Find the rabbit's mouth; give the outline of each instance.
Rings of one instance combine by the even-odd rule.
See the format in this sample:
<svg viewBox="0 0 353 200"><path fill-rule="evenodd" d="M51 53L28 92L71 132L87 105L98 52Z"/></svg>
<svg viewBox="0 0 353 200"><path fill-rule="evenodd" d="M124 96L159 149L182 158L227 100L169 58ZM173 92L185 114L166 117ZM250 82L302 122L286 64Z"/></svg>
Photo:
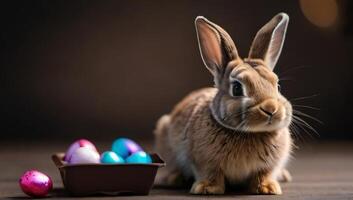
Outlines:
<svg viewBox="0 0 353 200"><path fill-rule="evenodd" d="M269 116L259 114L256 108L250 109L242 113L245 114L241 117L234 118L232 119L228 117L224 117L220 118L218 114L213 114L217 122L224 127L232 130L244 132L270 132L281 129L285 127L289 126L291 119L291 115L283 113L277 113L273 115Z"/></svg>
<svg viewBox="0 0 353 200"><path fill-rule="evenodd" d="M264 112L261 108L253 112L247 116L248 118L248 130L252 132L258 132L269 131L267 132L275 131L281 129L285 127L288 127L291 121L291 115L289 111L283 107L282 107L275 113L268 113Z"/></svg>
<svg viewBox="0 0 353 200"><path fill-rule="evenodd" d="M285 99L281 100L272 100L264 101L260 103L255 103L250 100L237 101L233 100L224 99L218 103L211 104L210 109L211 107L212 114L218 123L224 127L232 130L244 132L266 132L275 131L283 128L288 127L291 121L291 115L292 111L291 106Z"/></svg>
<svg viewBox="0 0 353 200"><path fill-rule="evenodd" d="M269 116L269 118L267 122L267 125L272 125L273 121L272 123L272 116Z"/></svg>

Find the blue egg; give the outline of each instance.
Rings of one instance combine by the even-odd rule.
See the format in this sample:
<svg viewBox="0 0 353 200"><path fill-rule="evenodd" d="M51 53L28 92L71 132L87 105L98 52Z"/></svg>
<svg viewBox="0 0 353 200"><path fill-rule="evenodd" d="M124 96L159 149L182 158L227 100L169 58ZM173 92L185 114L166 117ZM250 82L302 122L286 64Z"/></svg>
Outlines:
<svg viewBox="0 0 353 200"><path fill-rule="evenodd" d="M113 164L124 163L125 163L124 159L115 153L116 152L111 151L108 151L104 152L101 156L101 163Z"/></svg>
<svg viewBox="0 0 353 200"><path fill-rule="evenodd" d="M142 148L136 143L132 140L125 138L119 138L114 141L112 145L112 151L113 151L117 154L124 158L125 158L136 152L141 151L142 151Z"/></svg>
<svg viewBox="0 0 353 200"><path fill-rule="evenodd" d="M126 159L126 163L143 163L147 164L148 163L152 163L152 159L151 159L150 155L143 151L139 151L135 153L134 153L128 157Z"/></svg>

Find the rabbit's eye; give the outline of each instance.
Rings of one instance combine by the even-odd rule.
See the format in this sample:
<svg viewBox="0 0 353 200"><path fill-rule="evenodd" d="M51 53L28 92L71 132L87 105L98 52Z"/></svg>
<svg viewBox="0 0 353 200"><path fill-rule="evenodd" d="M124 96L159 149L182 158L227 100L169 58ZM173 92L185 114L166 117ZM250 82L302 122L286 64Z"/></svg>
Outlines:
<svg viewBox="0 0 353 200"><path fill-rule="evenodd" d="M241 83L238 81L236 81L232 83L232 96L236 97L237 96L244 96L243 88Z"/></svg>
<svg viewBox="0 0 353 200"><path fill-rule="evenodd" d="M278 82L277 86L279 93L281 90L281 86Z"/></svg>

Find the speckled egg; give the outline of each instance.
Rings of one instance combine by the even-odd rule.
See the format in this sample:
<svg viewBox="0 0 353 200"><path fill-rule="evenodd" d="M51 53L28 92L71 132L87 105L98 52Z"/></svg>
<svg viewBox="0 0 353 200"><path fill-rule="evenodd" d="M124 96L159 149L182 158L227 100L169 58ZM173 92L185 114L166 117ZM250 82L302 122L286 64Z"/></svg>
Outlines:
<svg viewBox="0 0 353 200"><path fill-rule="evenodd" d="M23 192L28 195L32 197L45 197L53 187L53 184L51 178L43 173L40 172L36 170L29 170L22 175L19 181L19 184Z"/></svg>

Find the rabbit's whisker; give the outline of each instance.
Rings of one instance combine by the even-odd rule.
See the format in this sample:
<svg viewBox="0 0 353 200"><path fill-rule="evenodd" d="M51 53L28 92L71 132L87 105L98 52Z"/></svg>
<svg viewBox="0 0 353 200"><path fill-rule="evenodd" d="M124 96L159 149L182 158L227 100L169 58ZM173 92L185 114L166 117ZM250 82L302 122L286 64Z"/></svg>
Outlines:
<svg viewBox="0 0 353 200"><path fill-rule="evenodd" d="M312 68L312 66L306 65L302 65L300 66L292 67L290 68L286 68L288 69L283 72L278 74L280 75L278 76L282 76L289 73L290 72L295 71L293 70L304 69Z"/></svg>
<svg viewBox="0 0 353 200"><path fill-rule="evenodd" d="M291 131L292 132L296 140L300 140L299 139L303 141L303 139L302 139L300 134L299 134L298 130L293 122L289 125L290 132Z"/></svg>
<svg viewBox="0 0 353 200"><path fill-rule="evenodd" d="M322 124L324 123L320 120L308 114L302 112L298 110L293 110L293 114L294 112L295 114L303 116L311 119L321 124Z"/></svg>
<svg viewBox="0 0 353 200"><path fill-rule="evenodd" d="M247 110L244 111L233 113L231 115L223 117L222 120L224 121L234 118L236 118L242 115L247 113L249 111ZM241 120L240 124L242 122ZM236 127L235 129L237 129Z"/></svg>
<svg viewBox="0 0 353 200"><path fill-rule="evenodd" d="M312 95L306 96L294 98L292 99L290 99L290 101L294 101L307 99L316 97L320 94L314 94Z"/></svg>
<svg viewBox="0 0 353 200"><path fill-rule="evenodd" d="M311 130L315 133L316 133L317 136L321 136L319 134L311 125L301 118L298 116L294 115L292 116L295 122L296 121L298 122L296 123L303 125L305 127L306 127Z"/></svg>
<svg viewBox="0 0 353 200"><path fill-rule="evenodd" d="M305 139L305 137L300 134L301 131L299 130L303 130L305 134L306 134L311 138L313 138L312 134L304 127L296 121L293 121L293 127L296 131L296 133L304 143Z"/></svg>
<svg viewBox="0 0 353 200"><path fill-rule="evenodd" d="M293 120L293 125L298 128L298 133L299 131L299 129L304 131L304 133L305 133L309 136L311 137L309 138L313 138L312 134L306 129L308 128L304 126L297 121L295 120ZM300 135L299 133L298 135Z"/></svg>
<svg viewBox="0 0 353 200"><path fill-rule="evenodd" d="M307 108L315 110L320 110L320 108L309 106L304 105L292 104L293 107L296 107Z"/></svg>

